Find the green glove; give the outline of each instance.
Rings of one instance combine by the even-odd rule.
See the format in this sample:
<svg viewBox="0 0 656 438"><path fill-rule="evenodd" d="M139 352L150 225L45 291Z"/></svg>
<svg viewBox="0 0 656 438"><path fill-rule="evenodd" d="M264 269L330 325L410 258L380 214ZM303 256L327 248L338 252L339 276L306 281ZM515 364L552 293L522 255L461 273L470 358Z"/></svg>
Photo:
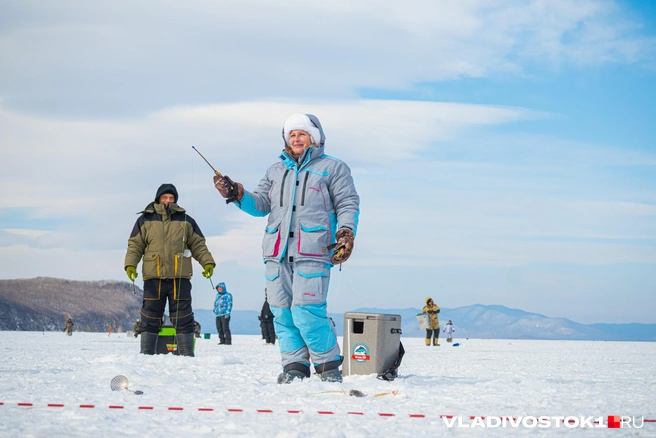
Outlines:
<svg viewBox="0 0 656 438"><path fill-rule="evenodd" d="M134 282L134 280L138 277L138 273L137 272L136 267L132 266L127 266L125 269L126 273L130 280Z"/></svg>
<svg viewBox="0 0 656 438"><path fill-rule="evenodd" d="M212 264L208 264L204 266L204 271L202 275L206 278L208 278L212 277L214 268L214 265Z"/></svg>

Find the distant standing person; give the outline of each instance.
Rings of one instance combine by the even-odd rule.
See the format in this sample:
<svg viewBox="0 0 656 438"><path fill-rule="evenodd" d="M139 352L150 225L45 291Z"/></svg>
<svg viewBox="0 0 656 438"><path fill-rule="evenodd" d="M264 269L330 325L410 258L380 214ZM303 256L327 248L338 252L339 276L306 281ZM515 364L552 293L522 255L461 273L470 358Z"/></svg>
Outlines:
<svg viewBox="0 0 656 438"><path fill-rule="evenodd" d="M74 324L71 318L68 318L65 324L64 329L64 333L69 336L72 336L73 328Z"/></svg>
<svg viewBox="0 0 656 438"><path fill-rule="evenodd" d="M431 338L433 339L432 344L434 346L439 346L438 340L439 338L439 324L438 313L440 312L440 308L433 301L429 296L426 300L426 306L423 307L422 312L428 314L430 324L426 331L426 345L429 346L431 345Z"/></svg>
<svg viewBox="0 0 656 438"><path fill-rule="evenodd" d="M446 332L447 342L452 342L453 340L453 333L455 329L450 319L445 326L443 330L444 334Z"/></svg>
<svg viewBox="0 0 656 438"><path fill-rule="evenodd" d="M136 268L143 258L142 270L144 281L144 293L141 311L141 354L156 355L158 335L162 325L165 308L168 299L169 318L176 329L176 339L179 356L194 356L194 319L191 290L192 265L191 256L204 268L203 277L211 278L216 263L206 245L205 239L195 220L181 207L177 204L178 192L173 184L162 184L157 190L154 201L149 203L138 218L130 235L124 265L127 276L133 281L138 277Z"/></svg>
<svg viewBox="0 0 656 438"><path fill-rule="evenodd" d="M133 326L133 335L135 338L138 337L139 333L139 330L141 322L138 318Z"/></svg>
<svg viewBox="0 0 656 438"><path fill-rule="evenodd" d="M214 312L216 316L216 325L219 337L219 345L231 345L230 317L232 309L232 305L233 299L231 294L227 291L225 283L221 282L216 285L217 293L214 304Z"/></svg>
<svg viewBox="0 0 656 438"><path fill-rule="evenodd" d="M276 337L274 326L274 316L270 309L270 306L268 302L268 293L265 287L265 298L259 318L263 337L266 341L266 345L275 345L275 341Z"/></svg>
<svg viewBox="0 0 656 438"><path fill-rule="evenodd" d="M194 333L196 338L200 338L201 336L201 324L196 321L194 321Z"/></svg>

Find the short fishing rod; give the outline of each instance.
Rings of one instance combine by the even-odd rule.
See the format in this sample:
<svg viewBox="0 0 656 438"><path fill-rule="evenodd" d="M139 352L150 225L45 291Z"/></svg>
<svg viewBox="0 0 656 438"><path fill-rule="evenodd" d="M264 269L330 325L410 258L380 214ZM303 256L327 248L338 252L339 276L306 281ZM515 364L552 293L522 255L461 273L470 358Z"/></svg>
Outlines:
<svg viewBox="0 0 656 438"><path fill-rule="evenodd" d="M217 176L223 177L223 175L213 167L205 157L192 145L192 149L194 149L200 156L209 166L214 171Z"/></svg>
<svg viewBox="0 0 656 438"><path fill-rule="evenodd" d="M238 192L236 184L228 177L223 175L213 167L205 157L192 145L192 147L209 166L214 172L216 176L221 177L229 188L228 192L228 196L225 203L235 202L239 202L237 200Z"/></svg>

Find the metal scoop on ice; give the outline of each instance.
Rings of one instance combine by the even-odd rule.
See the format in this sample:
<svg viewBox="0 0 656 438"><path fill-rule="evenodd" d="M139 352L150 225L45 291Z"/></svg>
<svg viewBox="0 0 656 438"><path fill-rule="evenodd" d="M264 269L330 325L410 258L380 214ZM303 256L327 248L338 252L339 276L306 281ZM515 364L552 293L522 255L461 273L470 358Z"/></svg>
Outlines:
<svg viewBox="0 0 656 438"><path fill-rule="evenodd" d="M143 394L143 392L139 390L134 391L128 388L129 382L126 376L120 375L116 375L111 381L110 386L112 391L127 390L139 395Z"/></svg>

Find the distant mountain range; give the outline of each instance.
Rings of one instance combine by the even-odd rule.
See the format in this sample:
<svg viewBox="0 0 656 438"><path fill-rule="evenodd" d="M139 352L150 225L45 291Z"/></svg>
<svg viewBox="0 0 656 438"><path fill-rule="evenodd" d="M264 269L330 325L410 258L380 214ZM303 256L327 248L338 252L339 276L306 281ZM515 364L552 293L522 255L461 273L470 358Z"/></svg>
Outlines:
<svg viewBox="0 0 656 438"><path fill-rule="evenodd" d="M442 308L439 315L441 329L449 319L456 329L454 338L526 339L565 340L634 341L656 341L656 324L640 324L636 323L618 324L582 324L563 318L552 318L542 315L509 308L499 305L483 305L478 304L452 309ZM359 308L352 312L380 314L397 314L401 316L403 337L425 337L425 331L418 328L416 315L422 312L417 308L393 309ZM234 334L259 334L260 330L258 318L259 311L232 311L231 328ZM209 310L195 309L195 319L201 324L203 333L217 333L214 314ZM338 335L343 335L344 327L344 313L332 313L328 315L334 320Z"/></svg>
<svg viewBox="0 0 656 438"><path fill-rule="evenodd" d="M0 330L47 331L63 330L64 319L71 317L76 324L75 329L81 331L106 331L110 322L117 331L130 331L134 322L139 316L142 292L139 288L133 289L132 283L116 281L75 281L43 277L33 279L17 280L0 280ZM477 304L452 309L442 308L439 315L441 328L450 319L456 328L455 338L578 340L619 341L656 341L656 324L582 324L563 318L554 318L497 305L484 305ZM401 316L403 337L425 337L425 331L418 328L416 317L422 310L416 308L394 309L360 308L352 312L382 314L397 314ZM259 311L234 310L232 314L231 327L234 334L261 334L258 319ZM211 310L194 309L195 318L201 324L203 333L216 333L215 318ZM343 335L344 313L331 313L338 335Z"/></svg>

